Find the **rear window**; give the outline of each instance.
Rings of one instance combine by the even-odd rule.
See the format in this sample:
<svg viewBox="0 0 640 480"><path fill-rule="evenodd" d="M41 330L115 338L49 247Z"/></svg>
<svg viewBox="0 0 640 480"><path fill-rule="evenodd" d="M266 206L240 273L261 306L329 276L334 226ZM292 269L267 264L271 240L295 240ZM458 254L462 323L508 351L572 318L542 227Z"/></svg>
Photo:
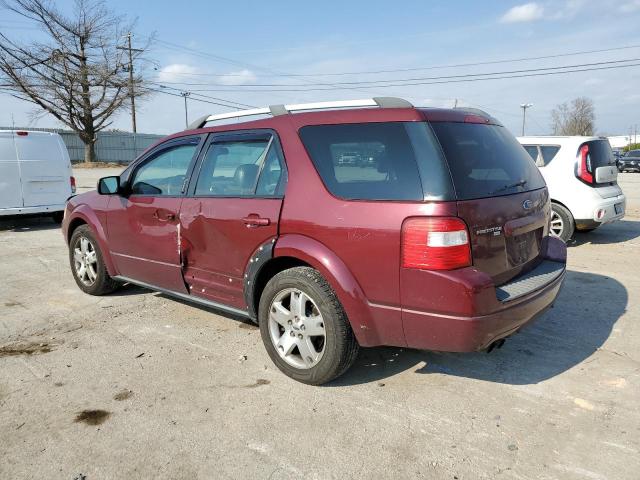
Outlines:
<svg viewBox="0 0 640 480"><path fill-rule="evenodd" d="M337 197L355 200L453 200L451 179L436 139L428 124L421 122L388 122L384 123L369 123L307 126L300 129L300 137L327 189Z"/></svg>
<svg viewBox="0 0 640 480"><path fill-rule="evenodd" d="M501 126L471 123L433 122L432 127L444 151L452 175L457 198L464 200L511 194L543 188L545 183L532 158L511 133Z"/></svg>
<svg viewBox="0 0 640 480"><path fill-rule="evenodd" d="M610 144L607 140L595 140L584 143L589 146L589 154L587 158L587 167L590 172L594 172L599 167L615 165L616 163Z"/></svg>

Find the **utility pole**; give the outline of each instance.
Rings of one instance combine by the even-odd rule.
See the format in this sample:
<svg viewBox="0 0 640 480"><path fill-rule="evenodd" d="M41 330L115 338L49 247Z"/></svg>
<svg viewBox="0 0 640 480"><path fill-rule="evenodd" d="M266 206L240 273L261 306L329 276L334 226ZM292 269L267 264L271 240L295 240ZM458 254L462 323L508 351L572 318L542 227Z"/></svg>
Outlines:
<svg viewBox="0 0 640 480"><path fill-rule="evenodd" d="M180 95L184 98L185 116L185 128L188 128L188 114L187 97L189 97L191 93L187 91L185 91L180 93Z"/></svg>
<svg viewBox="0 0 640 480"><path fill-rule="evenodd" d="M134 80L133 57L133 52L139 53L144 51L142 49L138 49L132 48L131 41L132 34L129 31L126 36L127 40L127 47L117 47L117 49L124 50L128 50L129 63L128 67L129 77L129 87L131 103L132 125L132 130L134 134L137 132L136 122L135 103Z"/></svg>
<svg viewBox="0 0 640 480"><path fill-rule="evenodd" d="M520 106L523 110L522 132L522 136L525 136L526 113L526 110L534 105L530 103L525 103L527 104L521 104Z"/></svg>

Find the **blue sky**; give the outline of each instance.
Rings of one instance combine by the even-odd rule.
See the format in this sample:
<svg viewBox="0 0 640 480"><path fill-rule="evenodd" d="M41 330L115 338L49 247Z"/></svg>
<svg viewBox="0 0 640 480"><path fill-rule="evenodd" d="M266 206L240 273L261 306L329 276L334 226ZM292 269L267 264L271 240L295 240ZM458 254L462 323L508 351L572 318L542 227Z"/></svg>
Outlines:
<svg viewBox="0 0 640 480"><path fill-rule="evenodd" d="M607 134L627 134L631 125L640 124L640 66L542 77L494 80L477 82L349 89L335 89L335 82L390 80L496 72L640 58L640 0L468 1L288 1L191 1L187 2L112 0L107 3L112 10L138 18L138 44L154 31L158 40L148 54L156 66L147 69L154 82L176 90L204 90L200 94L258 106L279 103L361 98L381 95L405 97L419 106L452 106L456 99L460 105L484 108L517 134L521 130L521 102L535 104L527 113L529 134L549 133L550 111L556 104L584 95L595 100L597 132ZM138 132L167 133L185 128L183 100L159 93L142 103L138 111ZM407 69L552 55L631 46L635 48L530 61L385 73L332 76L327 74ZM11 113L17 125L27 126L34 107L0 94L0 125L11 125ZM37 32L22 28L23 23L12 23L15 19L0 10L0 31L26 39ZM189 100L189 118L230 109ZM113 126L124 129L131 127L127 111L118 116ZM58 126L53 118L44 116L30 126ZM286 86L269 88L288 91L269 92L252 84L281 84ZM72 2L57 2L66 9ZM285 74L308 75L303 77L289 77Z"/></svg>

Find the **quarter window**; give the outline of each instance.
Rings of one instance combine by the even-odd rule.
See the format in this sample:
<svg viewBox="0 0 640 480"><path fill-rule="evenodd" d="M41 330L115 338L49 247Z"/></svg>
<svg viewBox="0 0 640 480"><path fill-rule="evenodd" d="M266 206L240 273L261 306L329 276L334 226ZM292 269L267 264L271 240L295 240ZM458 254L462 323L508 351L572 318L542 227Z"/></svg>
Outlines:
<svg viewBox="0 0 640 480"><path fill-rule="evenodd" d="M192 144L187 145L180 145L164 150L138 168L133 175L132 185L131 189L133 194L137 194L159 196L170 196L181 195L184 183L189 167L191 161L198 145Z"/></svg>
<svg viewBox="0 0 640 480"><path fill-rule="evenodd" d="M300 129L300 136L307 151L328 190L337 197L353 200L402 200L447 199L452 196L451 179L446 169L443 157L433 133L425 122L390 122L386 123L371 123L306 126Z"/></svg>

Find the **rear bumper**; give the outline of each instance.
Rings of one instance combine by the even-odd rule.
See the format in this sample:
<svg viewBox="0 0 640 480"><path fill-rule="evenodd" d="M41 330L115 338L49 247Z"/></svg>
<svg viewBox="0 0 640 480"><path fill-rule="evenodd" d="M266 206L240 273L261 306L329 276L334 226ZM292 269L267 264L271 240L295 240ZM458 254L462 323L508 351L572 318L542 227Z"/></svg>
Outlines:
<svg viewBox="0 0 640 480"><path fill-rule="evenodd" d="M531 322L551 307L560 290L566 274L566 245L557 239L549 239L551 246L547 260L527 275L521 277L498 289L493 285L482 281L479 276L477 284L469 283L470 277L459 270L461 276L457 291L458 303L468 305L478 310L478 314L452 314L440 312L429 312L406 308L402 308L402 318L405 336L408 346L413 348L444 351L463 352L483 350L496 340L509 336ZM549 275L549 264L556 264L555 272ZM510 289L504 287L511 287L511 295L503 293ZM539 278L531 282L528 278ZM543 265L547 265L546 271Z"/></svg>
<svg viewBox="0 0 640 480"><path fill-rule="evenodd" d="M623 194L617 196L601 200L592 206L592 209L589 213L591 217L580 218L576 218L575 222L578 227L592 228L619 220L624 217L626 209L626 196ZM618 209L616 212L616 205Z"/></svg>
<svg viewBox="0 0 640 480"><path fill-rule="evenodd" d="M0 209L0 216L28 215L35 214L48 213L59 212L65 210L65 204L55 204L51 205L46 205L30 207L1 208Z"/></svg>

